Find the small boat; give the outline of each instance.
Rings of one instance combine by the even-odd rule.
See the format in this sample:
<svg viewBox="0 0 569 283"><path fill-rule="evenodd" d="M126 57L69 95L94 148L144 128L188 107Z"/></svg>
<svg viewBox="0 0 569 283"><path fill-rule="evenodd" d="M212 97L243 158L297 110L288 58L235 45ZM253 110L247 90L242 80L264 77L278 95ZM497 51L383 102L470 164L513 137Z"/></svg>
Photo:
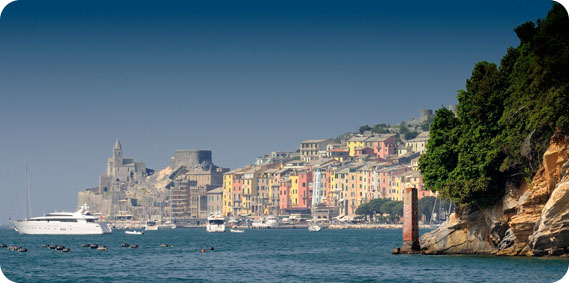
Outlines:
<svg viewBox="0 0 569 283"><path fill-rule="evenodd" d="M317 225L310 225L309 227L308 225L308 230L311 232L317 232L321 230L321 227Z"/></svg>
<svg viewBox="0 0 569 283"><path fill-rule="evenodd" d="M244 233L244 230L235 228L233 228L229 230L231 231L229 232L234 233Z"/></svg>
<svg viewBox="0 0 569 283"><path fill-rule="evenodd" d="M145 233L142 231L125 231L125 234L136 235L141 235Z"/></svg>

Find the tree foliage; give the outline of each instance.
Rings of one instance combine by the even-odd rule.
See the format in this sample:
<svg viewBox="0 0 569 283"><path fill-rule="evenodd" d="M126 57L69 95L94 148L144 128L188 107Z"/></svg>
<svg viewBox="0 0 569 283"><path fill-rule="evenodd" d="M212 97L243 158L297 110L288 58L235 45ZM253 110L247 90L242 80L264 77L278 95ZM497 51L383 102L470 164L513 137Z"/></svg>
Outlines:
<svg viewBox="0 0 569 283"><path fill-rule="evenodd" d="M466 89L459 91L457 113L456 118L451 111L442 108L437 111L430 129L430 139L427 145L427 152L420 159L419 165L427 188L441 193L443 197L451 198L459 204L467 204L485 206L492 204L502 196L505 182L519 176L531 177L536 171L549 140L555 131L569 133L569 20L566 12L561 5L555 4L544 21L538 20L537 24L527 22L514 29L521 42L517 48L509 48L502 59L499 67L493 63L481 62L474 67L471 77L466 81Z"/></svg>
<svg viewBox="0 0 569 283"><path fill-rule="evenodd" d="M375 134L376 133L382 134L391 133L390 126L390 125L383 123L379 124L377 124L373 126L372 130Z"/></svg>
<svg viewBox="0 0 569 283"><path fill-rule="evenodd" d="M360 126L359 130L357 130L361 133L359 134L363 134L365 131L369 131L373 129L368 125L362 125L364 126Z"/></svg>
<svg viewBox="0 0 569 283"><path fill-rule="evenodd" d="M399 217L403 216L403 201L395 201L387 199L383 199L374 199L366 203L359 206L356 210L356 214L361 215L367 215L371 216L375 214L389 214L392 221L393 220Z"/></svg>

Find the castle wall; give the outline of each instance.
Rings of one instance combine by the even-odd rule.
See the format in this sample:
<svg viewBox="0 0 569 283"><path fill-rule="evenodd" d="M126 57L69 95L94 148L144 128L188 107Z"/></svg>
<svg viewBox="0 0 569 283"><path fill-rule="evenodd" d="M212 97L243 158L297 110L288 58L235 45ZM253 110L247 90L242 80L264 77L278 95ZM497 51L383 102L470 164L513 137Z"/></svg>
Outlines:
<svg viewBox="0 0 569 283"><path fill-rule="evenodd" d="M209 150L176 150L174 160L170 163L174 166L171 168L176 169L180 167L180 166L184 166L188 168L193 168L202 163L203 162L212 163L212 152Z"/></svg>

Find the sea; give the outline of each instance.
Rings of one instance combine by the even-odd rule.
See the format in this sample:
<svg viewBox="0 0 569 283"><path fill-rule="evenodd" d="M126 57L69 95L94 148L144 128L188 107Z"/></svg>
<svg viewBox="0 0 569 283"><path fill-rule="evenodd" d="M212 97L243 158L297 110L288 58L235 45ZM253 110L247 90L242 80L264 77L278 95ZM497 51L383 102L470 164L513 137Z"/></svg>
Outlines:
<svg viewBox="0 0 569 283"><path fill-rule="evenodd" d="M91 236L67 236L21 235L12 230L0 229L0 244L17 245L30 249L27 253L12 252L5 248L0 249L0 267L5 276L15 282L344 282L556 282L568 271L569 259L449 255L392 255L391 250L401 244L402 230L332 230L324 229L319 232L310 232L306 229L247 230L243 233L208 233L203 229L186 229L147 231L142 235L129 235L118 229L111 234ZM62 245L71 249L71 253L65 253L41 247L42 243ZM107 252L80 247L84 243L108 246ZM121 243L138 244L139 248L120 247ZM159 247L166 243L170 247Z"/></svg>

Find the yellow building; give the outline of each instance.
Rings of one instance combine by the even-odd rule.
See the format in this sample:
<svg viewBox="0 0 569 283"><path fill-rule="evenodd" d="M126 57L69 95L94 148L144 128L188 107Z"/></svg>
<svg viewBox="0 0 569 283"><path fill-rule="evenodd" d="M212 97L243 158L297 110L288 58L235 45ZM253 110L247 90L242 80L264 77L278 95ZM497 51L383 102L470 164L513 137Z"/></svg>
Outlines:
<svg viewBox="0 0 569 283"><path fill-rule="evenodd" d="M428 142L429 138L429 133L428 131L420 133L416 138L410 140L405 143L405 146L409 148L414 152L418 152L422 154L426 152L426 146Z"/></svg>
<svg viewBox="0 0 569 283"><path fill-rule="evenodd" d="M232 188L233 186L233 175L229 173L225 173L223 177L223 186L222 207L222 214L225 216L229 216L233 214L232 196L233 192Z"/></svg>
<svg viewBox="0 0 569 283"><path fill-rule="evenodd" d="M355 150L357 149L364 148L365 146L365 141L367 138L368 137L363 137L357 136L349 139L346 143L349 154L349 156L355 156Z"/></svg>
<svg viewBox="0 0 569 283"><path fill-rule="evenodd" d="M238 170L234 170L229 172L228 172L223 175L223 186L222 209L222 214L225 216L229 216L234 215L233 205L233 198L234 192L233 187L234 173Z"/></svg>
<svg viewBox="0 0 569 283"><path fill-rule="evenodd" d="M338 204L339 194L336 181L336 171L337 167L330 167L328 171L329 177L330 175L329 182L329 188L328 203L326 203L330 206L335 206Z"/></svg>
<svg viewBox="0 0 569 283"><path fill-rule="evenodd" d="M291 182L291 187L289 197L290 195L290 202L292 207L294 207L298 206L299 201L298 186L298 175L296 175L297 173L295 172L289 176L289 178Z"/></svg>
<svg viewBox="0 0 569 283"><path fill-rule="evenodd" d="M357 183L356 188L356 205L358 206L368 202L372 199L372 194L371 189L372 185L371 178L371 171L370 167L366 166L361 166L363 167L358 168L356 172L356 179Z"/></svg>

